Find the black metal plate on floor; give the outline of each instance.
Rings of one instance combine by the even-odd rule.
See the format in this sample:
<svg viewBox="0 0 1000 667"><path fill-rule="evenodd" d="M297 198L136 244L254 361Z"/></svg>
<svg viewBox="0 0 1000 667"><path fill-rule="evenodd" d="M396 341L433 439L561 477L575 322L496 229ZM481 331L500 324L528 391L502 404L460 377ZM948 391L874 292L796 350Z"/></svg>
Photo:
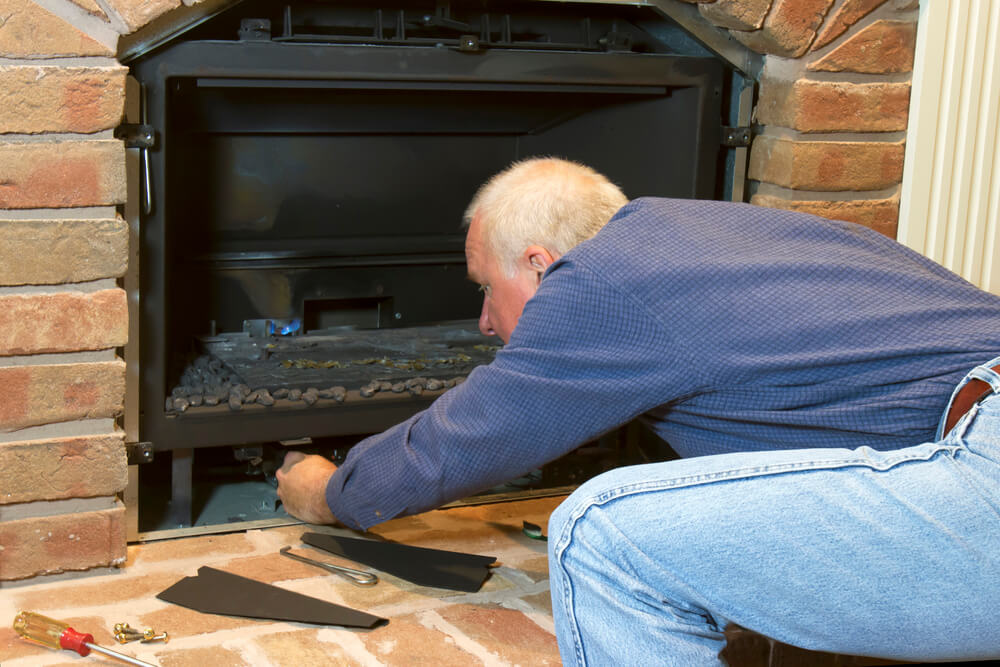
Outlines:
<svg viewBox="0 0 1000 667"><path fill-rule="evenodd" d="M348 627L371 628L385 624L387 619L236 575L209 567L205 566L199 568L197 577L186 577L157 595L159 599L203 612L259 619L289 621Z"/></svg>
<svg viewBox="0 0 1000 667"><path fill-rule="evenodd" d="M490 574L490 566L496 561L496 557L412 546L386 541L362 539L315 533L304 533L301 538L306 544L393 575L415 584L466 592L477 592Z"/></svg>

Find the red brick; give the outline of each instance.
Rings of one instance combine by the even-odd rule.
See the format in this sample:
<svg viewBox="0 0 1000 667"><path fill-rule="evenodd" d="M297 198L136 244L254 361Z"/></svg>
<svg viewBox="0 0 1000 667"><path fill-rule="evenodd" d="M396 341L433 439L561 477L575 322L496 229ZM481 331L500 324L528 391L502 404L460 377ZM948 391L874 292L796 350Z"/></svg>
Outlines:
<svg viewBox="0 0 1000 667"><path fill-rule="evenodd" d="M864 191L879 190L894 186L901 183L904 147L903 141L812 141L762 135L755 138L751 150L749 178L796 190L827 191Z"/></svg>
<svg viewBox="0 0 1000 667"><path fill-rule="evenodd" d="M4 241L0 246L0 285L33 285L84 282L105 278L113 278L123 276L127 268L129 235L127 223L120 217L106 219L18 220L0 220L0 236Z"/></svg>
<svg viewBox="0 0 1000 667"><path fill-rule="evenodd" d="M885 199L838 201L786 199L770 194L757 193L751 198L750 203L767 207L799 211L826 218L857 223L866 226L891 238L896 238L898 221L899 199L898 195Z"/></svg>
<svg viewBox="0 0 1000 667"><path fill-rule="evenodd" d="M127 465L124 447L124 435L119 432L110 434L0 443L0 505L5 504L57 499L112 496L123 490L127 482Z"/></svg>
<svg viewBox="0 0 1000 667"><path fill-rule="evenodd" d="M513 562L505 562L504 565L515 569L528 577L536 583L548 578L548 559L546 554L540 554L535 556Z"/></svg>
<svg viewBox="0 0 1000 667"><path fill-rule="evenodd" d="M225 571L264 583L270 583L300 579L311 579L321 575L322 571L315 566L292 560L277 553L233 559L225 564ZM307 556L322 562L334 562L333 558L328 559L323 555L311 553ZM357 563L353 564L347 561L342 561L335 563L351 567L357 567ZM295 554L306 554L306 550L296 550ZM294 542L299 542L297 537Z"/></svg>
<svg viewBox="0 0 1000 667"><path fill-rule="evenodd" d="M161 667L245 667L248 663L236 652L217 646L204 648L184 649L172 650L168 647L164 647L162 652L156 653L156 658Z"/></svg>
<svg viewBox="0 0 1000 667"><path fill-rule="evenodd" d="M51 294L18 294L0 295L0 356L107 349L124 345L128 334L128 315L127 298L124 290L115 288L86 293L70 292Z"/></svg>
<svg viewBox="0 0 1000 667"><path fill-rule="evenodd" d="M149 23L154 19L171 10L181 6L181 0L107 0L107 4L123 19L131 33Z"/></svg>
<svg viewBox="0 0 1000 667"><path fill-rule="evenodd" d="M121 505L116 508L43 517L27 518L0 523L0 580L14 580L40 575L119 565L124 562L126 554L125 507Z"/></svg>
<svg viewBox="0 0 1000 667"><path fill-rule="evenodd" d="M0 665L5 661L10 661L27 656L38 655L40 656L52 651L23 639L11 627L12 619L11 622L0 625Z"/></svg>
<svg viewBox="0 0 1000 667"><path fill-rule="evenodd" d="M849 28L880 5L884 4L885 0L845 0L832 14L817 36L813 49L821 48L831 42L842 34Z"/></svg>
<svg viewBox="0 0 1000 667"><path fill-rule="evenodd" d="M772 3L772 0L717 0L709 4L701 4L698 8L700 13L714 24L721 27L739 30L755 30L761 28Z"/></svg>
<svg viewBox="0 0 1000 667"><path fill-rule="evenodd" d="M38 133L47 132L90 133L116 127L121 122L124 106L124 87L127 68L120 66L106 67L24 66L0 68L0 133Z"/></svg>
<svg viewBox="0 0 1000 667"><path fill-rule="evenodd" d="M156 629L167 629L171 638L177 638L257 625L263 625L268 622L254 619L217 614L203 613L177 605L169 605L164 608L153 612L141 614L138 627L150 627ZM177 577L176 581L183 577Z"/></svg>
<svg viewBox="0 0 1000 667"><path fill-rule="evenodd" d="M760 30L749 32L735 31L731 33L736 39L757 52L785 57L798 58L807 51L834 0L774 0L773 5Z"/></svg>
<svg viewBox="0 0 1000 667"><path fill-rule="evenodd" d="M334 642L322 641L316 628L287 632L276 632L257 638L255 642L267 656L271 664L278 665L351 665L358 664L344 648ZM164 662L164 667L169 667L169 663Z"/></svg>
<svg viewBox="0 0 1000 667"><path fill-rule="evenodd" d="M471 664L481 664L476 658L460 646L447 634L439 628L427 627L426 623L422 623L418 615L410 615L397 618L392 618L388 624L363 634L359 635L367 650L377 658L381 664L392 665L425 665L432 664L438 667L464 667Z"/></svg>
<svg viewBox="0 0 1000 667"><path fill-rule="evenodd" d="M37 56L114 56L114 50L95 40L73 26L29 0L5 0L0 25L0 56L15 58Z"/></svg>
<svg viewBox="0 0 1000 667"><path fill-rule="evenodd" d="M436 610L438 614L488 651L500 656L501 660L515 664L534 665L559 664L550 660L558 651L556 637L544 630L522 612L491 604L476 605L453 605Z"/></svg>
<svg viewBox="0 0 1000 667"><path fill-rule="evenodd" d="M854 72L872 74L899 73L912 71L915 50L916 26L915 22L893 21L876 21L849 38L825 56L807 66L809 71Z"/></svg>
<svg viewBox="0 0 1000 667"><path fill-rule="evenodd" d="M139 546L137 557L137 561L144 564L174 560L214 557L222 555L236 555L249 553L254 551L254 546L248 538L246 533L233 533L225 535L214 535L194 537L180 540L168 540L146 543Z"/></svg>
<svg viewBox="0 0 1000 667"><path fill-rule="evenodd" d="M858 83L822 81L803 79L792 81L766 75L761 79L760 94L757 110L757 121L764 125L776 125L804 132L882 132L903 131L907 128L910 84L886 82Z"/></svg>
<svg viewBox="0 0 1000 667"><path fill-rule="evenodd" d="M0 144L0 208L53 208L94 206L124 203L126 194L124 145L118 140L92 140L88 141L61 141Z"/></svg>
<svg viewBox="0 0 1000 667"><path fill-rule="evenodd" d="M9 594L17 608L36 611L42 613L54 613L58 610L76 607L92 607L108 605L124 606L128 602L141 602L151 599L174 584L179 578L174 572L162 572L134 574L128 562L123 570L112 575L110 583L104 576L90 580L71 579L60 582L49 582L44 588L28 587L12 590ZM130 607L127 612L123 610L115 621L137 623Z"/></svg>
<svg viewBox="0 0 1000 667"><path fill-rule="evenodd" d="M109 418L118 416L121 412L124 398L125 366L121 360L70 364L0 367L0 387L4 393L0 403L0 433L37 425L91 418Z"/></svg>

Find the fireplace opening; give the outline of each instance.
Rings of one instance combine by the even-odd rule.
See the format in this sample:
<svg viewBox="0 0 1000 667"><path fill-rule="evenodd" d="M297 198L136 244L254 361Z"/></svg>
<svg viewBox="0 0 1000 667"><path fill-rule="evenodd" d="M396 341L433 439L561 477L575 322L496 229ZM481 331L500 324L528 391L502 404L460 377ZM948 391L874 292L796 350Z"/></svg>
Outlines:
<svg viewBox="0 0 1000 667"><path fill-rule="evenodd" d="M723 126L730 123L733 71L649 8L589 3L404 1L382 6L326 2L280 4L247 0L132 59L128 65L141 86L144 120L156 137L142 159L139 306L139 440L148 462L139 466L139 531L282 518L275 501L273 472L287 446L343 458L352 443L408 418L494 356L500 343L477 332L480 296L466 277L461 213L481 183L516 160L540 154L588 163L619 184L630 198L647 195L724 199L731 184L731 149L723 145ZM672 457L670 447L634 423L484 497L562 490L610 467Z"/></svg>
<svg viewBox="0 0 1000 667"><path fill-rule="evenodd" d="M388 327L394 312L392 299L388 297L373 297L371 298L317 299L308 298L303 300L303 319L301 324L305 333L341 326L357 326L361 328L371 329Z"/></svg>

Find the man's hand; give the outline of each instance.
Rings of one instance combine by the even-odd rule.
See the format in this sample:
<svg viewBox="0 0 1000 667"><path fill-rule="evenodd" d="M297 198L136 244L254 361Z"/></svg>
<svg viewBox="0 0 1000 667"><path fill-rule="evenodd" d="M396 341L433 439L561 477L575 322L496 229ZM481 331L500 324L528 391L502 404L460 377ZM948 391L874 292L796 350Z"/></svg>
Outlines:
<svg viewBox="0 0 1000 667"><path fill-rule="evenodd" d="M337 522L326 501L326 487L337 466L326 458L316 455L308 455L295 451L288 451L285 456L282 467L275 472L278 483L277 494L288 513L305 522L315 524L331 524Z"/></svg>

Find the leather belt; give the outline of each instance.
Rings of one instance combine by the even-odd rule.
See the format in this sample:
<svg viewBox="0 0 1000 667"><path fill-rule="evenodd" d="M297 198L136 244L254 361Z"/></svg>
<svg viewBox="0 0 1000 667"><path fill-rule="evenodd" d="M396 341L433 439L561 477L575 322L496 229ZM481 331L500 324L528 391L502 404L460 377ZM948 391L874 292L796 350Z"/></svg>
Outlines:
<svg viewBox="0 0 1000 667"><path fill-rule="evenodd" d="M988 395L993 392L991 385L984 381L977 379L972 379L961 388L954 398L946 418L943 432L947 434L972 407ZM992 367L995 372L1000 372L1000 365Z"/></svg>

